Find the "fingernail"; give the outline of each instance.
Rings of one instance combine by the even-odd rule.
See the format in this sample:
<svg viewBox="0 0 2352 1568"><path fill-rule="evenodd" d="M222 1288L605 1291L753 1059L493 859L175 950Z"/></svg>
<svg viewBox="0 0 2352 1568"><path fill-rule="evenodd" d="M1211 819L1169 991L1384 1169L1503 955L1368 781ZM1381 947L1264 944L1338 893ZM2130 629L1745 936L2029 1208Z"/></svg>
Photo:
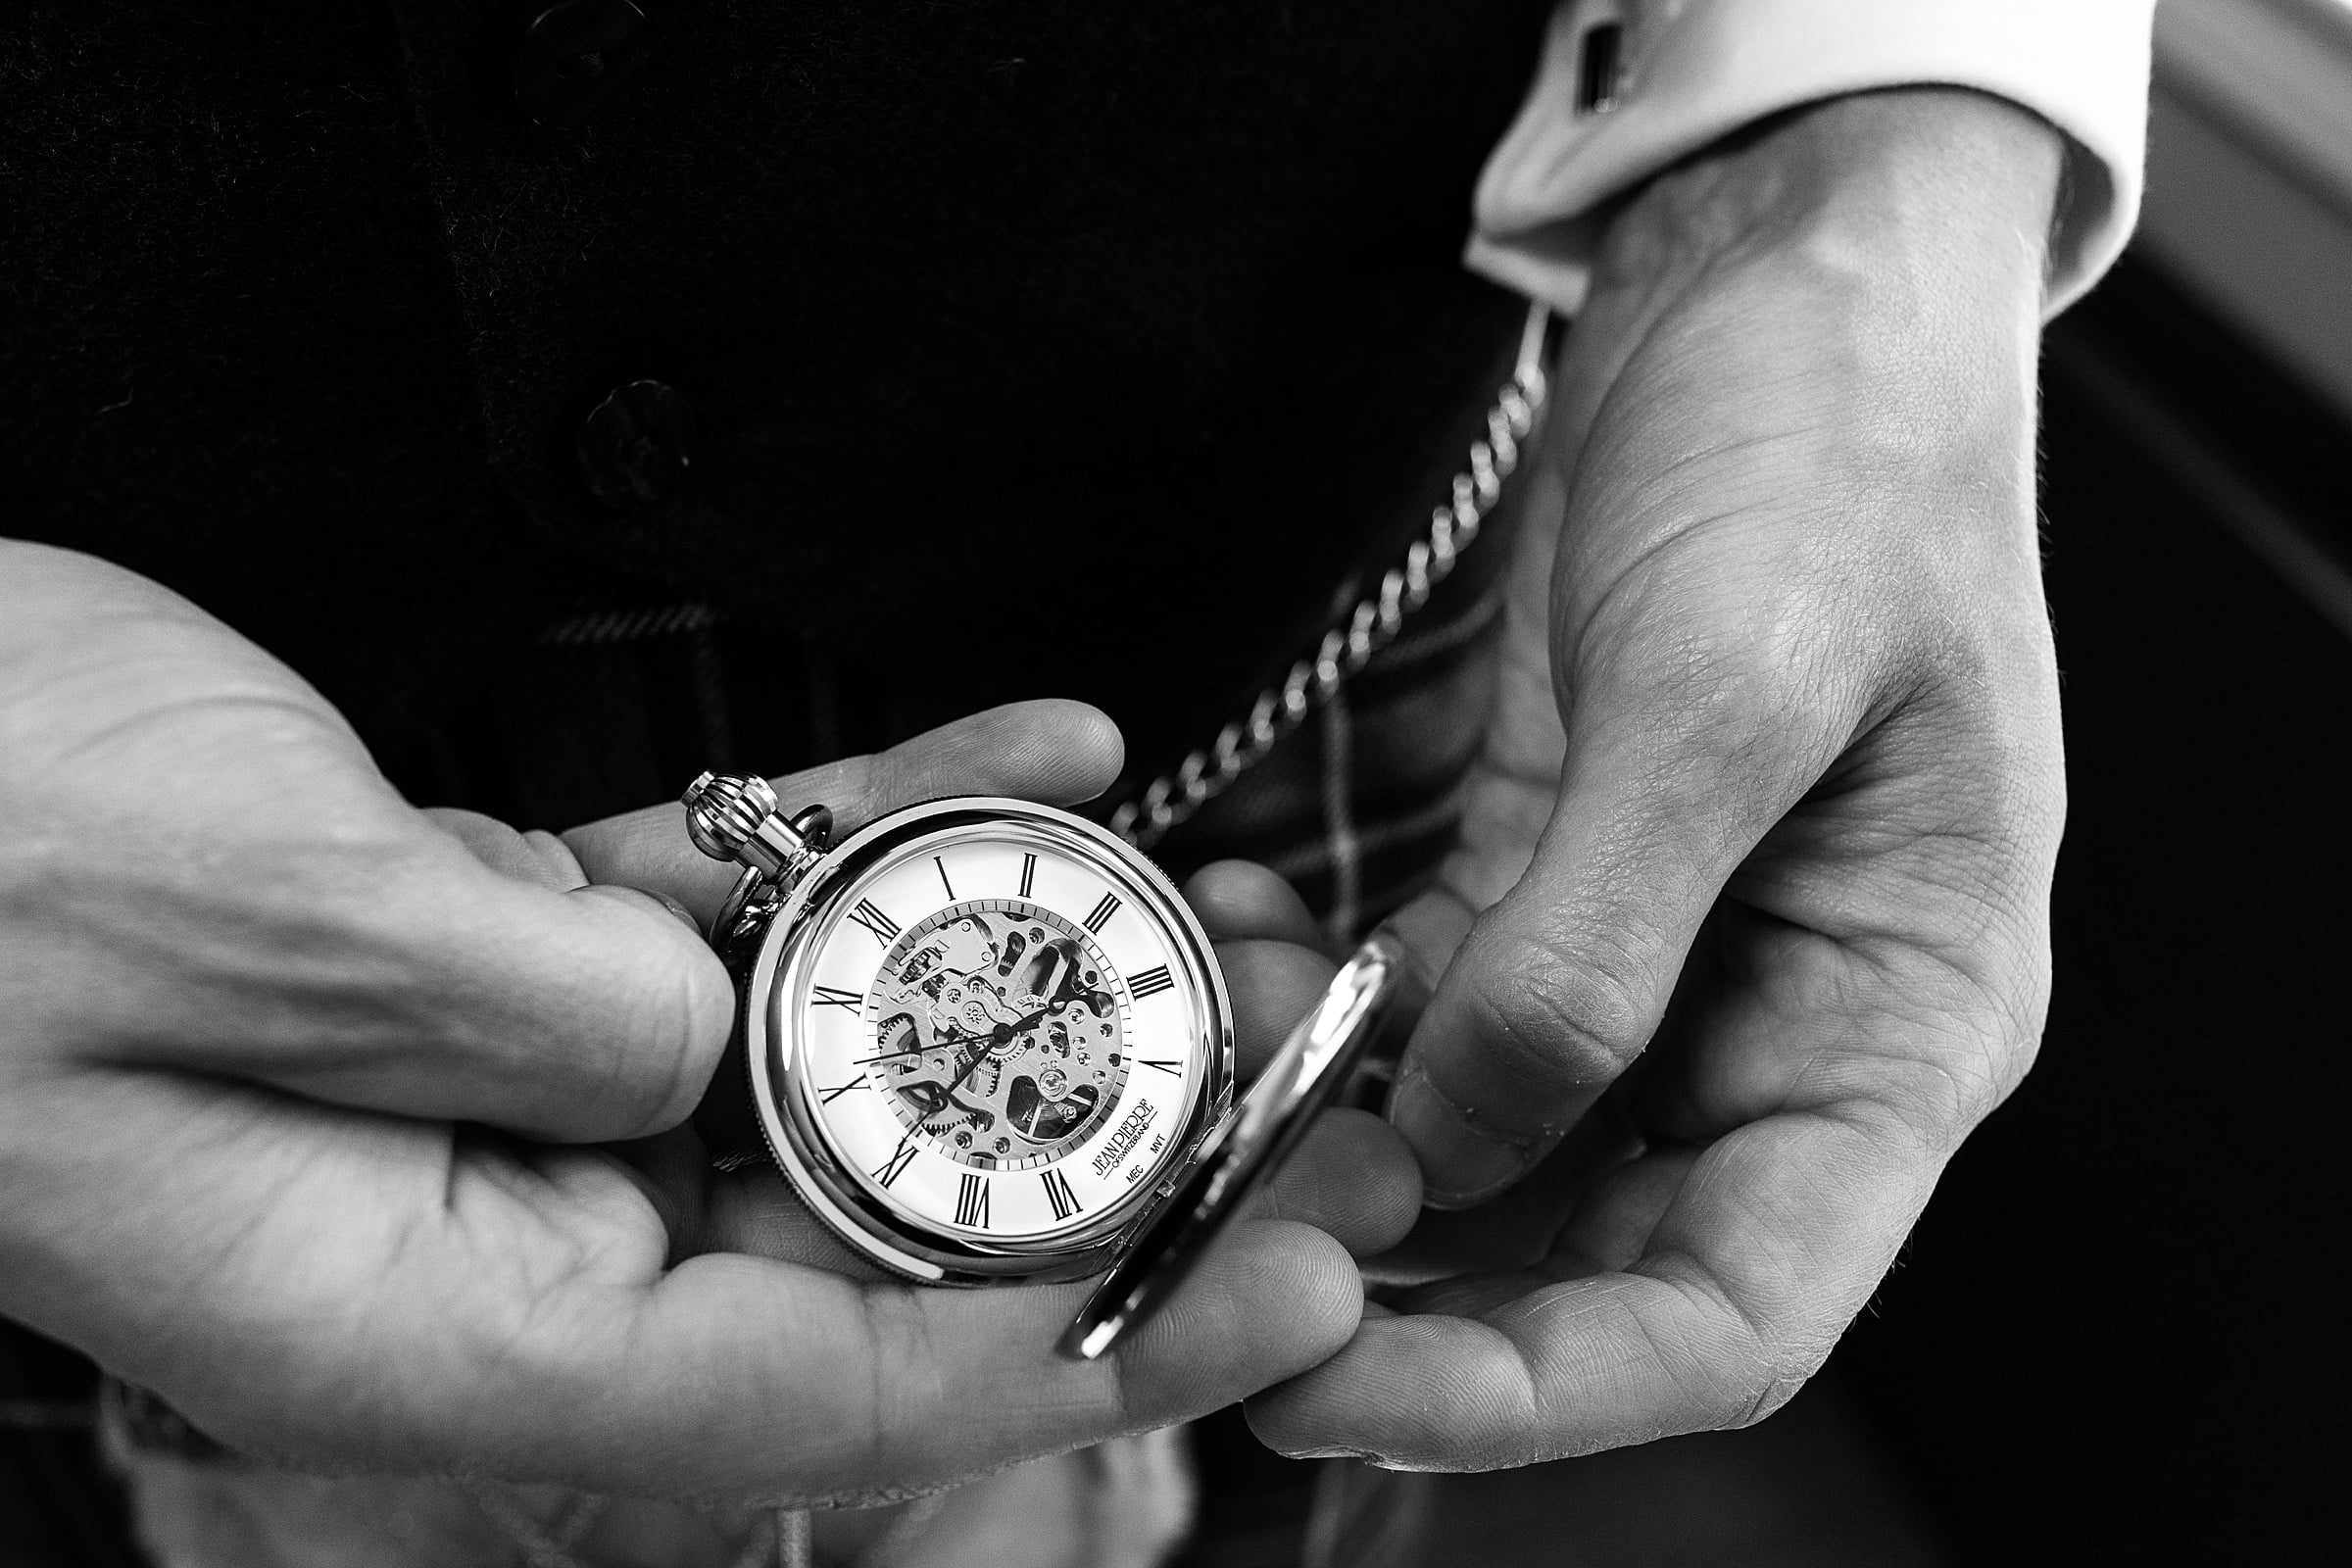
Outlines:
<svg viewBox="0 0 2352 1568"><path fill-rule="evenodd" d="M1519 1140L1479 1125L1473 1115L1442 1096L1417 1067L1411 1067L1399 1081L1389 1104L1389 1119L1414 1151L1423 1170L1426 1205L1442 1209L1468 1207L1495 1196L1542 1157L1555 1138L1541 1135Z"/></svg>
<svg viewBox="0 0 2352 1568"><path fill-rule="evenodd" d="M1377 1466L1383 1463L1382 1456L1373 1451L1346 1446L1328 1446L1284 1451L1286 1457L1298 1461L1324 1459L1353 1459Z"/></svg>

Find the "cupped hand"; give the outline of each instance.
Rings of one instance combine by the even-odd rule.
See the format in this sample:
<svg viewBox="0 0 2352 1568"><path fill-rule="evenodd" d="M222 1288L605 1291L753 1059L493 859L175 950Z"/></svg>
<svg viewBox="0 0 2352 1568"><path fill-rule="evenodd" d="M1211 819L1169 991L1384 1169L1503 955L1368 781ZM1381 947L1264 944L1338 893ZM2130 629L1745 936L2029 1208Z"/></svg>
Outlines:
<svg viewBox="0 0 2352 1568"><path fill-rule="evenodd" d="M707 915L729 878L691 851L674 808L557 837L404 804L329 706L282 666L178 598L86 556L0 542L0 1308L156 1390L231 1446L307 1467L482 1473L638 1494L802 1500L906 1491L1209 1409L1329 1354L1355 1326L1361 1287L1346 1249L1321 1230L1272 1216L1242 1227L1165 1316L1111 1359L1082 1367L1051 1351L1084 1289L923 1290L725 1249L758 1242L744 1184L699 1207L679 1204L682 1126L710 1084L733 1012L728 979L678 905ZM1116 731L1076 704L1026 704L976 716L891 751L781 782L788 798L824 800L849 823L913 800L975 791L1069 802L1098 792L1118 767ZM1419 1190L1393 1134L1355 1122L1318 1146L1373 1172L1364 1192L1302 1175L1276 1202L1370 1250L1399 1235Z"/></svg>
<svg viewBox="0 0 2352 1568"><path fill-rule="evenodd" d="M1339 1357L1250 1403L1256 1430L1290 1452L1359 1452L1399 1468L1488 1468L1757 1419L1785 1401L1819 1365L1891 1262L1955 1145L2019 1082L2036 1049L2049 988L2048 893L2065 806L2054 658L2038 581L2033 461L2034 361L2058 138L2025 113L1960 92L1906 92L1834 102L1663 176L1614 220L1556 379L1563 399L1532 488L1499 714L1443 884L1396 922L1442 977L1400 1070L1390 1115L1418 1152L1438 1211L1380 1269L1398 1286Z"/></svg>
<svg viewBox="0 0 2352 1568"><path fill-rule="evenodd" d="M848 1248L805 1206L767 1160L715 1170L701 1128L749 1129L720 1102L743 1101L743 1086L720 1082L697 1123L618 1150L662 1221L680 1274L703 1268L796 1286L802 1315L789 1377L811 1397L835 1396L834 1418L795 1423L796 1464L846 1478L823 1495L834 1500L876 1501L1043 1452L1204 1414L1288 1374L1271 1368L1288 1355L1307 1365L1346 1343L1364 1304L1354 1259L1390 1249L1404 1236L1421 1207L1419 1171L1398 1136L1379 1118L1355 1110L1330 1110L1184 1290L1102 1363L1075 1363L1054 1348L1095 1283L970 1292L905 1286ZM1211 940L1233 1003L1238 1067L1246 1085L1271 1058L1294 1024L1313 1008L1335 966L1300 941L1314 926L1288 882L1257 865L1232 861L1203 870L1184 889ZM564 836L588 871L672 896L706 924L714 916L736 874L690 850L679 809L665 806L575 829ZM816 769L777 784L786 804L827 803L843 835L872 816L876 796L895 806L952 793L1027 794L993 777L940 771L879 787L852 765ZM1064 767L1074 760L1068 723L1083 714L1111 742L1061 795L1075 801L1099 792L1117 772L1116 736L1091 709L1065 708L1054 754ZM887 1402L907 1407L883 1431L858 1407L874 1376L898 1386Z"/></svg>

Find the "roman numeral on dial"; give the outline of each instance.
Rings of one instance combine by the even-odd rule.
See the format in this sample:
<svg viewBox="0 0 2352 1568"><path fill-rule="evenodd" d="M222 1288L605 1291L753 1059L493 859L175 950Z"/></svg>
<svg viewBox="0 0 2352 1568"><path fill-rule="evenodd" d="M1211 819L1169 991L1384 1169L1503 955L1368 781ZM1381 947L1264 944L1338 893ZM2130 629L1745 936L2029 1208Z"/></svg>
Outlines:
<svg viewBox="0 0 2352 1568"><path fill-rule="evenodd" d="M885 1188L890 1188L897 1178L904 1173L918 1152L911 1144L903 1142L885 1165L872 1173L874 1179Z"/></svg>
<svg viewBox="0 0 2352 1568"><path fill-rule="evenodd" d="M870 902L861 900L851 912L850 918L867 929L887 948L900 932L901 926Z"/></svg>
<svg viewBox="0 0 2352 1568"><path fill-rule="evenodd" d="M864 998L859 993L817 984L812 986L812 1005L834 1005L855 1013L861 1009Z"/></svg>
<svg viewBox="0 0 2352 1568"><path fill-rule="evenodd" d="M1106 893L1095 906L1083 923L1091 933L1099 935L1122 903L1116 895Z"/></svg>
<svg viewBox="0 0 2352 1568"><path fill-rule="evenodd" d="M1166 965L1159 965L1131 977L1129 983L1131 995L1135 1001L1139 1001L1172 988L1174 982Z"/></svg>
<svg viewBox="0 0 2352 1568"><path fill-rule="evenodd" d="M966 1172L960 1175L955 1222L960 1226L985 1229L990 1226L990 1182L978 1173Z"/></svg>
<svg viewBox="0 0 2352 1568"><path fill-rule="evenodd" d="M1033 883L1037 865L1037 855L1024 853L1018 891L1018 896L1024 899L1031 898Z"/></svg>
<svg viewBox="0 0 2352 1568"><path fill-rule="evenodd" d="M1081 1210L1082 1206L1066 1179L1058 1169L1048 1169L1040 1175L1056 1221L1064 1220Z"/></svg>

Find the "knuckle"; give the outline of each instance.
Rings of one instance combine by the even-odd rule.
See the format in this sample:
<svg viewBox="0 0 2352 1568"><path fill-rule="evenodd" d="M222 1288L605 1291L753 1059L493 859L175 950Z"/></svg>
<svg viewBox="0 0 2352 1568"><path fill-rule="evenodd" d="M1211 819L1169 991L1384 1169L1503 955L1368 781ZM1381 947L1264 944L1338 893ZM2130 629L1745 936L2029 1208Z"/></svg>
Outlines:
<svg viewBox="0 0 2352 1568"><path fill-rule="evenodd" d="M1653 1025L1642 986L1625 972L1633 960L1598 948L1570 952L1523 935L1482 943L1475 995L1484 1016L1486 1037L1510 1065L1535 1082L1564 1090L1610 1081L1645 1049Z"/></svg>
<svg viewBox="0 0 2352 1568"><path fill-rule="evenodd" d="M567 890L585 885L589 879L578 858L569 846L558 834L542 829L530 829L521 835L522 844L532 858L533 867L548 886Z"/></svg>
<svg viewBox="0 0 2352 1568"><path fill-rule="evenodd" d="M636 1000L634 1015L619 1019L620 1026L606 1033L589 1067L594 1079L592 1120L611 1124L613 1136L636 1136L663 1130L689 1115L701 1099L732 1028L736 1000L724 970L713 957L704 961L651 964L628 993Z"/></svg>
<svg viewBox="0 0 2352 1568"><path fill-rule="evenodd" d="M1891 1004L1907 1044L1901 1051L1870 1054L1871 1090L1852 1103L1873 1105L1933 1159L1940 1161L2021 1084L2038 1053L2051 989L2049 952L2044 942L1997 963L1998 974L1988 980L1979 972L1989 965L1983 954L1907 962L1888 976L1888 989L1902 1000Z"/></svg>
<svg viewBox="0 0 2352 1568"><path fill-rule="evenodd" d="M1627 802L1627 824L1651 844L1681 846L1685 854L1710 858L1750 843L1828 772L1865 721L1877 657L1854 649L1848 636L1817 627L1818 610L1797 595L1788 605L1760 604L1725 611L1715 623L1697 627L1651 625L1629 634L1639 645L1613 655L1606 699L1588 703L1589 725L1615 725L1615 733L1587 733L1640 779L1640 791Z"/></svg>
<svg viewBox="0 0 2352 1568"><path fill-rule="evenodd" d="M1838 662L1808 605L1778 606L1768 598L1693 625L1688 617L1645 617L1625 657L1614 662L1631 708L1641 713L1651 754L1666 759L1711 758L1733 779L1786 771L1820 748L1807 743L1831 727L1821 699Z"/></svg>
<svg viewBox="0 0 2352 1568"><path fill-rule="evenodd" d="M1751 1426L1785 1406L1826 1362L1838 1338L1838 1332L1795 1332L1747 1306L1710 1278L1699 1276L1676 1281L1681 1304L1695 1311L1696 1323L1668 1346L1658 1332L1650 1331L1650 1342L1698 1429L1729 1430Z"/></svg>
<svg viewBox="0 0 2352 1568"><path fill-rule="evenodd" d="M1761 1347L1753 1362L1748 1394L1724 1405L1718 1425L1719 1430L1738 1430L1757 1424L1787 1405L1828 1359L1830 1347Z"/></svg>

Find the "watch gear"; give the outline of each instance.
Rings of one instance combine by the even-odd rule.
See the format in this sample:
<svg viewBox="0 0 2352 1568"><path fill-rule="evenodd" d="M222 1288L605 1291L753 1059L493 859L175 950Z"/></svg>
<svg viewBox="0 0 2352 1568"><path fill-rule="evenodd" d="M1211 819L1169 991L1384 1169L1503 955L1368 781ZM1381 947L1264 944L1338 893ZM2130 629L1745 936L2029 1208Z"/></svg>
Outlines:
<svg viewBox="0 0 2352 1568"><path fill-rule="evenodd" d="M905 1125L949 1157L976 1168L1025 1168L1054 1158L1090 1134L1116 1103L1125 1079L1119 1010L1102 958L1086 937L1057 914L1019 901L996 900L955 906L920 923L899 939L876 977L870 1010L879 1021L869 1072Z"/></svg>

